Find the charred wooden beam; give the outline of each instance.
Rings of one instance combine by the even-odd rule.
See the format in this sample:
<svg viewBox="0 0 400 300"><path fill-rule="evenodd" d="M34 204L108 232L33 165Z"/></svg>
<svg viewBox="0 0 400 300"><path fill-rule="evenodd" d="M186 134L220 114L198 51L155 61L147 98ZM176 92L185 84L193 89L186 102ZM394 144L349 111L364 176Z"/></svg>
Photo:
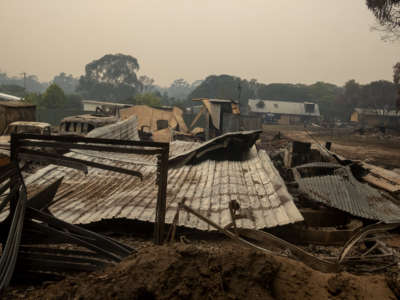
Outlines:
<svg viewBox="0 0 400 300"><path fill-rule="evenodd" d="M110 139L96 138L92 138L72 136L60 136L50 135L50 136L31 134L27 134L12 134L11 137L13 136L18 139L31 140L40 140L55 141L67 143L82 143L97 144L116 145L135 146L163 148L163 147L168 146L168 143L157 142L143 141L120 140Z"/></svg>
<svg viewBox="0 0 400 300"><path fill-rule="evenodd" d="M68 157L56 154L44 153L34 150L30 150L22 148L18 150L21 152L17 155L21 158L28 159L34 159L41 160L45 159L48 162L53 164L76 168L81 165L85 165L91 167L112 171L129 175L138 177L143 180L143 174L137 171L103 164L70 157Z"/></svg>
<svg viewBox="0 0 400 300"><path fill-rule="evenodd" d="M96 151L109 152L119 153L136 154L141 154L154 155L162 153L162 149L147 149L131 148L113 147L106 145L81 144L74 143L54 142L47 142L31 140L24 140L19 143L19 147L48 147L57 149L70 150L75 149Z"/></svg>

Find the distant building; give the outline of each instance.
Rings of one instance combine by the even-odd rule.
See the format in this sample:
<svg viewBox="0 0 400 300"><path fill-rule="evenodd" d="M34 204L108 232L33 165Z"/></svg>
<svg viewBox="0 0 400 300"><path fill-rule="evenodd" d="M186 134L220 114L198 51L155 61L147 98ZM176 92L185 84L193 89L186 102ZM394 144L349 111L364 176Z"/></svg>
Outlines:
<svg viewBox="0 0 400 300"><path fill-rule="evenodd" d="M293 102L281 101L269 100L253 99L249 99L248 102L249 110L249 114L262 116L264 122L269 122L288 125L289 124L297 124L312 121L317 121L320 117L320 113L318 104L309 102Z"/></svg>
<svg viewBox="0 0 400 300"><path fill-rule="evenodd" d="M2 134L9 124L16 121L36 121L36 106L31 104L26 103L21 101L12 101L6 100L8 101L0 101L0 134Z"/></svg>
<svg viewBox="0 0 400 300"><path fill-rule="evenodd" d="M396 126L400 125L400 111L392 110L377 109L363 108L355 108L351 115L350 120L352 122L356 122L371 126Z"/></svg>

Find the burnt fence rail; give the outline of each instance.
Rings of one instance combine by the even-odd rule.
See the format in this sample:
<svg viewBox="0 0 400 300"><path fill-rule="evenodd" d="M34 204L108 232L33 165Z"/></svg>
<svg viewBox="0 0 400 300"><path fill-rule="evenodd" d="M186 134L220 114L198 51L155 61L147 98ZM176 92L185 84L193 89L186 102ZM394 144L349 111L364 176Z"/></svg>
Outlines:
<svg viewBox="0 0 400 300"><path fill-rule="evenodd" d="M75 136L47 136L31 134L11 134L11 161L17 162L21 159L31 160L46 161L53 164L65 166L81 170L85 170L88 166L122 173L142 178L142 174L136 171L70 157L57 153L56 149L65 152L73 150L87 150L103 152L132 154L153 155L157 155L157 177L156 182L158 186L158 192L156 208L156 217L154 231L154 242L157 244L162 244L164 235L166 203L169 149L169 144L165 143L146 141L121 140L98 138L91 138Z"/></svg>

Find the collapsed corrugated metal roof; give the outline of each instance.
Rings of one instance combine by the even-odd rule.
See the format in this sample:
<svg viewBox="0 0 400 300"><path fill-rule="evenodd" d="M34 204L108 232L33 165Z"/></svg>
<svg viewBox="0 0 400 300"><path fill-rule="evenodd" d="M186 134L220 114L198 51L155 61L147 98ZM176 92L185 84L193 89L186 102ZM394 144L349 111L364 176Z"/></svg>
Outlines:
<svg viewBox="0 0 400 300"><path fill-rule="evenodd" d="M179 141L171 142L170 151L175 168L169 168L168 177L166 223L172 223L179 202L186 198L186 204L208 217L219 225L224 226L232 222L228 205L231 200L236 200L241 206L239 213L247 217L237 221L237 226L245 228L258 229L296 222L303 219L285 185L267 154L263 151L257 152L254 146L249 150L259 132L243 132L224 135L203 144ZM26 179L29 192L33 193L45 185L65 177L49 209L55 216L67 222L78 224L83 224L113 218L125 218L153 222L155 218L155 209L157 197L156 178L156 168L154 156L116 154L111 157L105 152L76 150L65 155L72 157L138 171L143 174L145 180L141 181L136 177L88 167L88 175L74 169L52 165L45 167ZM226 148L234 139L247 147L247 154L244 160L210 159L200 161L196 159L189 164L180 167L182 160L186 162L189 155L193 159L198 153L207 154L221 148L220 143ZM92 137L109 137L109 131L117 138L126 137L127 133L131 139L137 139L137 132L131 130L136 126L136 117L111 125L108 131L105 127L92 131ZM197 218L183 212L180 216L180 225L203 230L210 230L209 226ZM6 216L6 211L0 218Z"/></svg>
<svg viewBox="0 0 400 300"><path fill-rule="evenodd" d="M385 197L377 190L369 186L358 181L353 175L349 167L344 167L329 163L311 163L294 168L295 177L300 191L305 193L312 199L330 206L347 212L353 215L369 219L378 220L388 223L400 222L400 207ZM308 176L303 170L308 169L313 169L320 168L325 169L324 173L329 169L333 170L332 174L327 174L320 176L303 177L303 175ZM316 172L311 171L310 175Z"/></svg>
<svg viewBox="0 0 400 300"><path fill-rule="evenodd" d="M219 225L224 226L231 222L231 218L228 205L231 200L236 200L241 206L240 213L248 217L237 221L238 226L244 228L258 229L291 223L303 220L301 215L288 192L285 185L273 165L267 154L263 151L259 152L253 147L245 161L222 161L206 160L197 164L170 169L168 175L166 223L172 223L179 202L186 198L186 204L208 217ZM90 168L87 177L81 172L63 167L49 166L41 170L26 180L28 187L31 192L61 177L64 179L49 210L57 217L67 222L78 224L84 224L111 218L127 218L153 222L155 218L155 210L157 195L157 190L155 184L155 166L113 161L113 165L139 171L145 176L142 182L138 178L112 172ZM211 230L207 224L188 214L181 212L179 225L205 230ZM73 157L109 164L109 159L89 157L84 154L72 153Z"/></svg>

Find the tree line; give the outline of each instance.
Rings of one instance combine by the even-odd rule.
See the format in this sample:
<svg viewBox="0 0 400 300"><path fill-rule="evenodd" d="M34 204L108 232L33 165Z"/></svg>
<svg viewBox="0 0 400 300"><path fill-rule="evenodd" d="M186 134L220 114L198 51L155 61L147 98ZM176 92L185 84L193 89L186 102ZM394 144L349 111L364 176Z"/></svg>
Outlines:
<svg viewBox="0 0 400 300"><path fill-rule="evenodd" d="M396 109L396 102L397 88L395 83L383 80L371 82L367 84L359 84L354 80L350 80L342 87L330 83L318 82L309 85L303 84L276 83L268 84L259 83L256 79L248 80L228 75L213 75L206 78L200 86L190 93L187 100L189 105L191 99L204 97L209 98L223 98L235 100L239 102L242 110L246 111L249 99L277 100L282 101L305 102L313 102L319 105L321 114L327 119L338 118L347 121L354 107L391 110Z"/></svg>
<svg viewBox="0 0 400 300"><path fill-rule="evenodd" d="M0 84L0 91L7 92L19 96L25 95L25 100L36 104L39 108L80 108L82 99L95 100L133 104L145 104L153 106L175 106L187 107L195 104L191 99L198 98L213 98L230 99L238 101L243 111L247 110L248 99L259 99L302 102L307 101L319 103L321 114L327 118L333 118L347 119L354 107L381 109L396 109L397 87L399 83L399 78L396 68L400 69L400 64L396 65L394 71L394 82L381 80L362 85L351 79L342 87L330 83L318 82L309 85L303 84L277 83L265 84L259 82L255 79L248 80L229 75L213 75L190 84L183 79L176 79L169 88L161 88L154 83L154 79L144 75L138 77L139 64L137 59L131 56L122 54L109 54L87 64L85 68L85 74L78 79L64 73L57 75L44 91L27 93L19 84ZM3 72L1 78L8 78ZM14 82L21 83L14 78Z"/></svg>
<svg viewBox="0 0 400 300"><path fill-rule="evenodd" d="M33 75L29 75L24 77L10 77L5 73L0 73L0 91L24 98L28 101L36 104L39 108L80 108L82 99L135 104L146 104L154 106L158 106L165 105L169 106L176 105L182 106L184 101L189 93L201 83L200 79L190 84L182 78L176 80L168 87L162 87L155 84L153 79L145 75L138 76L139 64L137 59L131 56L122 54L108 54L98 59L92 61L85 66L85 73L79 78L74 77L73 75L62 72L54 77L52 81L47 83L43 82L39 82L37 77ZM54 101L49 101L49 95L54 96Z"/></svg>

